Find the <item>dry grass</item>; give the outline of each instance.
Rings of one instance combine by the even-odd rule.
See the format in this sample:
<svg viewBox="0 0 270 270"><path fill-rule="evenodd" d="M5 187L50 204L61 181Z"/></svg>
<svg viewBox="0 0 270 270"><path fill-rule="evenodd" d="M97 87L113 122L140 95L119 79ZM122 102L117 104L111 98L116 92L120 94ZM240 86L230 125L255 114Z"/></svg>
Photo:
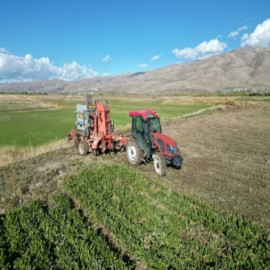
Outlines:
<svg viewBox="0 0 270 270"><path fill-rule="evenodd" d="M225 105L216 105L218 106L213 106L209 108L202 109L194 112L183 115L183 118L185 118L197 115L202 114L206 112L214 112L216 110L221 110L225 109ZM180 118L179 116L178 118Z"/></svg>
<svg viewBox="0 0 270 270"><path fill-rule="evenodd" d="M205 96L196 97L190 96L173 96L171 97L162 97L162 103L165 104L177 104L181 105L186 104L186 105L197 104L201 104L213 106L220 105L224 105L237 104L236 100L237 100L238 97L233 97Z"/></svg>
<svg viewBox="0 0 270 270"><path fill-rule="evenodd" d="M24 111L27 109L45 109L50 108L56 109L61 108L56 104L49 101L51 100L44 100L44 96L24 95L16 95L7 94L3 95L0 95L0 106L4 107L4 105L8 104L8 110L18 110L23 109Z"/></svg>
<svg viewBox="0 0 270 270"><path fill-rule="evenodd" d="M1 167L20 161L32 158L45 153L66 148L71 147L71 144L65 141L67 140L64 139L60 139L62 140L53 141L47 144L41 145L36 147L30 146L26 147L6 146L0 146L0 167Z"/></svg>
<svg viewBox="0 0 270 270"><path fill-rule="evenodd" d="M73 96L67 95L41 95L21 94L4 94L0 96L0 111L17 111L24 110L22 111L33 110L37 110L56 109L60 109L67 106L74 106L75 103L84 99L82 96L72 95Z"/></svg>

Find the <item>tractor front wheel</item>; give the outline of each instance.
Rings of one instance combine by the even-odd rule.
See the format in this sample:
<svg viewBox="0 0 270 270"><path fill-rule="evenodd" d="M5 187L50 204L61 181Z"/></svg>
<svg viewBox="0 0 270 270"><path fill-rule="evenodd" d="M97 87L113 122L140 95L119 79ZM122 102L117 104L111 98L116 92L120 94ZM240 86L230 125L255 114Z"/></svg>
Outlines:
<svg viewBox="0 0 270 270"><path fill-rule="evenodd" d="M153 156L155 172L159 175L161 176L165 176L166 174L166 163L164 158L162 154L158 152L153 155Z"/></svg>
<svg viewBox="0 0 270 270"><path fill-rule="evenodd" d="M78 145L78 150L80 155L86 155L89 151L89 145L84 141L80 141Z"/></svg>
<svg viewBox="0 0 270 270"><path fill-rule="evenodd" d="M141 148L136 140L132 138L130 138L127 145L126 149L127 153L127 157L130 164L135 165L139 165L141 163L143 156L143 152Z"/></svg>

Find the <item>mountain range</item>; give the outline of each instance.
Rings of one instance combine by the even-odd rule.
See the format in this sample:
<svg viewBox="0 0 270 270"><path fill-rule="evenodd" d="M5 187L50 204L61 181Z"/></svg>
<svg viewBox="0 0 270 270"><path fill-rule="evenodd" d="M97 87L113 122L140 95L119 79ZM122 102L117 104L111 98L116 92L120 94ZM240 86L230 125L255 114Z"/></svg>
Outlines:
<svg viewBox="0 0 270 270"><path fill-rule="evenodd" d="M175 64L144 72L131 73L127 73L115 76L97 77L76 81L66 82L68 81L54 80L41 81L22 83L0 84L0 92L25 92L68 93L82 94L91 93L110 92L114 93L161 94L189 93L194 92L212 92L229 89L255 88L270 89L270 48L248 48L246 49L240 49L217 55L193 62Z"/></svg>

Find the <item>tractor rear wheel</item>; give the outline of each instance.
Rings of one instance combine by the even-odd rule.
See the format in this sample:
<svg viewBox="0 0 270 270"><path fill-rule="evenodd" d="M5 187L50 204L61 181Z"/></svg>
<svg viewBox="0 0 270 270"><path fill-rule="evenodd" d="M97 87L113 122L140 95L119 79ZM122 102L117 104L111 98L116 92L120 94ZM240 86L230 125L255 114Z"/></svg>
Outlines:
<svg viewBox="0 0 270 270"><path fill-rule="evenodd" d="M159 175L161 176L165 176L166 174L166 163L164 158L162 154L158 152L153 155L153 156L155 172Z"/></svg>
<svg viewBox="0 0 270 270"><path fill-rule="evenodd" d="M127 157L130 164L135 165L139 165L141 163L143 156L143 152L140 146L136 140L132 138L129 139L126 149L127 151Z"/></svg>
<svg viewBox="0 0 270 270"><path fill-rule="evenodd" d="M80 141L78 145L78 150L80 155L86 155L89 151L89 145L84 141Z"/></svg>

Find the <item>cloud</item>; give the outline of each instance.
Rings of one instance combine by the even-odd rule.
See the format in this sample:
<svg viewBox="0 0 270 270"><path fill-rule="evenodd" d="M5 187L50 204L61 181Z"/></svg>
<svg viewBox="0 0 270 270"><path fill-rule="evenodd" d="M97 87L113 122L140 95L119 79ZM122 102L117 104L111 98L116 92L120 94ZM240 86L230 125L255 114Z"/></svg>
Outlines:
<svg viewBox="0 0 270 270"><path fill-rule="evenodd" d="M240 32L246 31L248 28L246 25L244 25L240 27L235 31L230 32L230 34L226 37L230 38L234 38L240 34Z"/></svg>
<svg viewBox="0 0 270 270"><path fill-rule="evenodd" d="M212 40L203 42L194 48L189 48L191 47L185 48L180 50L176 48L177 49L172 50L172 53L178 58L188 59L192 59L193 60L206 58L213 55L221 53L226 49L227 45L226 43L222 42L221 43L218 39L214 39Z"/></svg>
<svg viewBox="0 0 270 270"><path fill-rule="evenodd" d="M98 74L90 68L86 66L83 66L79 64L75 61L71 62L73 63L68 64L64 64L64 66L59 68L58 69L58 74L57 78L60 79L68 81L78 80L88 78L92 78L96 76Z"/></svg>
<svg viewBox="0 0 270 270"><path fill-rule="evenodd" d="M1 48L0 46L0 53L8 53L8 52L5 48Z"/></svg>
<svg viewBox="0 0 270 270"><path fill-rule="evenodd" d="M23 57L7 53L7 50L0 50L0 83L21 82L42 80L55 79L59 79L68 81L94 77L98 74L89 67L80 65L75 61L69 64L65 64L61 67L56 66L51 63L48 57L44 57L35 59L29 54L27 54Z"/></svg>
<svg viewBox="0 0 270 270"><path fill-rule="evenodd" d="M141 69L145 68L149 65L145 63L140 63L142 64L137 64L137 68L138 67Z"/></svg>
<svg viewBox="0 0 270 270"><path fill-rule="evenodd" d="M250 34L244 34L241 39L241 47L253 47L251 48L260 47L269 47L270 45L270 18L269 18L256 26L255 31Z"/></svg>
<svg viewBox="0 0 270 270"><path fill-rule="evenodd" d="M151 61L155 61L160 59L160 55L156 55L152 57L151 60Z"/></svg>
<svg viewBox="0 0 270 270"><path fill-rule="evenodd" d="M245 31L249 28L245 25L244 25L239 28L238 29L239 32Z"/></svg>
<svg viewBox="0 0 270 270"><path fill-rule="evenodd" d="M111 61L112 59L109 55L105 55L102 59L103 62L107 63Z"/></svg>
<svg viewBox="0 0 270 270"><path fill-rule="evenodd" d="M230 32L230 34L226 37L230 38L234 38L239 35L239 32L237 31L234 31Z"/></svg>

